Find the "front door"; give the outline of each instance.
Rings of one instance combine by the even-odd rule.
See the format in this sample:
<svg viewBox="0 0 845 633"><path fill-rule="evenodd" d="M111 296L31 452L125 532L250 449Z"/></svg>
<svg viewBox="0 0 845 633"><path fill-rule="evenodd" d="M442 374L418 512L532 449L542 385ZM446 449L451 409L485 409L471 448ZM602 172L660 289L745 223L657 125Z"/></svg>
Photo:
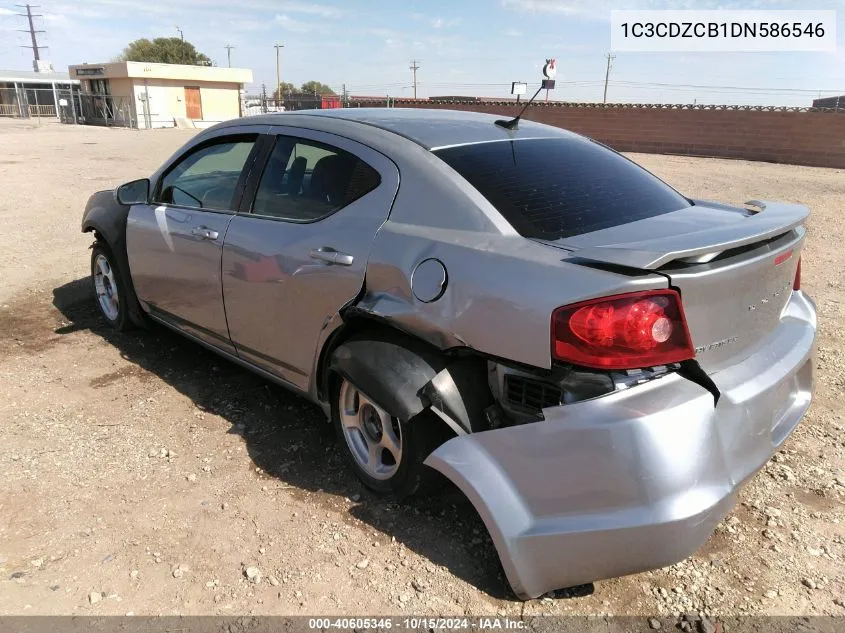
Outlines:
<svg viewBox="0 0 845 633"><path fill-rule="evenodd" d="M133 284L140 300L146 303L154 316L211 344L230 352L234 351L229 338L222 298L220 273L222 245L242 189L242 173L251 161L257 135L220 136L189 150L166 171L156 184L150 204L132 206L127 225L127 250Z"/></svg>
<svg viewBox="0 0 845 633"><path fill-rule="evenodd" d="M330 319L359 294L363 285L367 260L376 232L387 218L398 187L399 177L396 166L380 153L352 141L324 133L288 128L273 128L284 133L277 137L260 179L249 213L240 213L231 221L223 249L223 292L231 338L240 356L305 391L309 391L321 335Z"/></svg>
<svg viewBox="0 0 845 633"><path fill-rule="evenodd" d="M184 87L185 94L186 114L187 118L197 120L203 120L201 96L200 87Z"/></svg>

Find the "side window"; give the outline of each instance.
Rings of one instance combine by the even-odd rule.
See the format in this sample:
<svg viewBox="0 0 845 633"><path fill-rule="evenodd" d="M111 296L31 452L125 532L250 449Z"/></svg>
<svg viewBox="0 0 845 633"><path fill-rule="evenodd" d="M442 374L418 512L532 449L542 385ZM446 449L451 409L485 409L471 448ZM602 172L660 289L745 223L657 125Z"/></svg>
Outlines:
<svg viewBox="0 0 845 633"><path fill-rule="evenodd" d="M155 202L220 211L231 210L234 196L241 173L255 143L255 138L245 138L241 137L236 140L228 140L204 146L192 152L175 164L165 175L160 183Z"/></svg>
<svg viewBox="0 0 845 633"><path fill-rule="evenodd" d="M312 221L324 218L376 188L380 183L380 177L377 171L357 157L343 150L314 141L280 135L277 140L259 184L252 210L254 214L296 221Z"/></svg>

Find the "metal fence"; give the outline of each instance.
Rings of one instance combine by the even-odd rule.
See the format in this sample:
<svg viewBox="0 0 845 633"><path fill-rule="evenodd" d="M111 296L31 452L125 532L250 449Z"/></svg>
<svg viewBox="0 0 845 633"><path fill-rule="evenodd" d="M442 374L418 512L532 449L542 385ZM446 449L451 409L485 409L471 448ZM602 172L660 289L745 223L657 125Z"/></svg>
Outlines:
<svg viewBox="0 0 845 633"><path fill-rule="evenodd" d="M256 94L243 94L242 97L241 111L243 116L252 116L274 112L281 112L286 110L281 100L277 103L271 96L263 92Z"/></svg>
<svg viewBox="0 0 845 633"><path fill-rule="evenodd" d="M0 116L4 117L27 118L59 118L59 92L71 93L69 89L30 87L25 85L11 86L0 86Z"/></svg>
<svg viewBox="0 0 845 633"><path fill-rule="evenodd" d="M137 116L130 97L120 97L101 94L79 94L78 99L78 118L80 123L105 126L137 128L138 124Z"/></svg>
<svg viewBox="0 0 845 633"><path fill-rule="evenodd" d="M16 87L5 87L0 84L0 117L29 118L54 118L66 123L74 123L123 127L138 127L137 114L129 97L118 97L102 94L81 94L77 88L72 90L68 87L32 88L20 85Z"/></svg>
<svg viewBox="0 0 845 633"><path fill-rule="evenodd" d="M319 95L307 93L284 93L281 99L277 100L270 94L263 92L256 94L248 94L243 96L242 108L243 116L249 116L277 112L310 109L319 109L324 106L324 98Z"/></svg>

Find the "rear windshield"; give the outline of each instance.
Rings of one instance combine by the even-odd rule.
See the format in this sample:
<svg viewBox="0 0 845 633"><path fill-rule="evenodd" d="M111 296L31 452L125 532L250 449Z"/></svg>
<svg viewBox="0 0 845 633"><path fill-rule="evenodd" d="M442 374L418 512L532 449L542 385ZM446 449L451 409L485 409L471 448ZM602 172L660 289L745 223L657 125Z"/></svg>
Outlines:
<svg viewBox="0 0 845 633"><path fill-rule="evenodd" d="M581 137L548 139L532 139L474 144L441 149L433 152L458 172L494 206L520 234L526 237L554 240L599 230L671 212L690 206L690 202L656 177L622 156L599 144Z"/></svg>

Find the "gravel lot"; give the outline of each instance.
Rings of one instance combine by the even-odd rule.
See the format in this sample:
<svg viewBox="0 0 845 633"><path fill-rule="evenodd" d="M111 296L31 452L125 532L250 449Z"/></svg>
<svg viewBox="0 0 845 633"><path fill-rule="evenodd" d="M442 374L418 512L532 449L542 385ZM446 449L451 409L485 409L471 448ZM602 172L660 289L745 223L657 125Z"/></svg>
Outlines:
<svg viewBox="0 0 845 633"><path fill-rule="evenodd" d="M90 236L79 233L80 216L89 193L150 173L192 134L182 130L138 132L0 120L2 198L0 202L0 333L0 614L465 614L469 615L632 614L669 619L682 612L727 615L750 613L845 615L845 505L844 375L845 171L711 159L642 155L632 157L688 195L736 203L759 197L807 203L813 210L803 264L803 287L817 300L821 322L816 399L809 414L786 445L742 493L740 505L696 555L677 565L523 603L509 593L491 544L472 508L455 493L427 503L401 506L379 500L364 491L343 464L331 432L314 406L159 328L120 336L106 330L96 314L88 283Z"/></svg>

